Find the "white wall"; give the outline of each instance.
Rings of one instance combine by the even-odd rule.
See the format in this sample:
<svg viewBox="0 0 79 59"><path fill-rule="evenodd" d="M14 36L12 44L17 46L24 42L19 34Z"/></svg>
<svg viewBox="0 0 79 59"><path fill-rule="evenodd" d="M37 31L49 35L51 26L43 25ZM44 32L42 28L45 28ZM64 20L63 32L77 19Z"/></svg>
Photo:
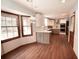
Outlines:
<svg viewBox="0 0 79 59"><path fill-rule="evenodd" d="M12 40L13 41L9 41L5 43L3 43L1 44L2 48L2 54L4 54L16 48L25 44L36 42L36 40L34 36L35 34L32 36L28 37L24 37Z"/></svg>
<svg viewBox="0 0 79 59"><path fill-rule="evenodd" d="M25 44L36 42L36 34L34 30L33 30L33 35L31 36L26 37L22 37L22 36L21 34L21 38L15 39L14 40L3 43L1 45L2 48L0 49L2 49L1 54L2 55L11 51L16 48ZM34 11L29 9L29 8L23 6L16 3L11 0L2 0L1 3L1 9L5 11L11 12L19 14L20 14L24 15L22 14L27 15L27 14L30 15L34 15L36 13ZM20 25L21 27L21 18L19 16L20 20ZM33 29L34 29L34 25L33 24ZM22 30L20 27L20 31Z"/></svg>
<svg viewBox="0 0 79 59"><path fill-rule="evenodd" d="M75 28L74 41L74 48L73 48L76 55L78 58L78 8L77 3L73 9L72 9L74 13L75 10ZM72 31L73 33L73 23L70 18L69 23L69 31ZM71 12L70 15L70 17L74 14Z"/></svg>
<svg viewBox="0 0 79 59"><path fill-rule="evenodd" d="M67 19L60 19L60 23L66 23Z"/></svg>
<svg viewBox="0 0 79 59"><path fill-rule="evenodd" d="M1 10L7 11L6 10L10 12L21 14L22 14L35 15L35 11L29 8L15 2L11 0L1 0Z"/></svg>
<svg viewBox="0 0 79 59"><path fill-rule="evenodd" d="M39 31L44 30L45 22L44 18L45 20L45 18L43 14L37 14L35 15L36 21L36 31Z"/></svg>
<svg viewBox="0 0 79 59"><path fill-rule="evenodd" d="M76 15L75 22L75 30L74 43L74 50L76 55L78 56L78 10L76 10L76 12L75 17Z"/></svg>
<svg viewBox="0 0 79 59"><path fill-rule="evenodd" d="M76 55L78 58L78 4L76 2L76 4L72 10L74 12L75 10L75 27L74 40L74 48L73 48ZM74 30L70 27L73 27L73 25L71 26L69 26L69 31L73 31ZM70 16L72 16L73 15L71 11ZM68 22L71 23L71 21ZM70 25L71 25L71 24L70 23Z"/></svg>
<svg viewBox="0 0 79 59"><path fill-rule="evenodd" d="M46 18L42 15L44 14L37 14L35 15L36 19L36 25L37 27L41 26L45 26L44 19Z"/></svg>

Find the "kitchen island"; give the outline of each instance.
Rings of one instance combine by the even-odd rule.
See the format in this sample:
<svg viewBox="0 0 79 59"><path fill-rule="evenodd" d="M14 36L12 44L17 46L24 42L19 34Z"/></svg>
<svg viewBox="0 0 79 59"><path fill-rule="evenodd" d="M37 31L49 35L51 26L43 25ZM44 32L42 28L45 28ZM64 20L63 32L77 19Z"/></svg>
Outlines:
<svg viewBox="0 0 79 59"><path fill-rule="evenodd" d="M50 37L51 31L43 30L45 31L36 31L36 36L37 42L47 44L51 43L50 42Z"/></svg>

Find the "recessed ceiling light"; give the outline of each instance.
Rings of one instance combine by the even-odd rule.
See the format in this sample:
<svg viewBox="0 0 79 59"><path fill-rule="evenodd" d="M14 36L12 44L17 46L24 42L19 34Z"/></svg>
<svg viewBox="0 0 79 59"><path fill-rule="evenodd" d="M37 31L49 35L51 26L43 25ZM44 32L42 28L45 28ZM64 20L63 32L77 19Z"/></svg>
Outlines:
<svg viewBox="0 0 79 59"><path fill-rule="evenodd" d="M67 1L65 0L61 0L62 3L65 3Z"/></svg>

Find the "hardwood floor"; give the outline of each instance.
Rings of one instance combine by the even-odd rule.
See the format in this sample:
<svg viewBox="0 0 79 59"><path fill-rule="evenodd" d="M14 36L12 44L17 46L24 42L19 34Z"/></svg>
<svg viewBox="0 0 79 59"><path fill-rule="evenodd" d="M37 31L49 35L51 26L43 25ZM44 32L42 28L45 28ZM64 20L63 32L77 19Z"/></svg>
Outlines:
<svg viewBox="0 0 79 59"><path fill-rule="evenodd" d="M2 59L77 59L77 58L72 48L67 42L67 40L65 36L63 35L51 35L50 40L51 43L49 44L45 44L35 43L23 46L7 54L3 56L2 55Z"/></svg>

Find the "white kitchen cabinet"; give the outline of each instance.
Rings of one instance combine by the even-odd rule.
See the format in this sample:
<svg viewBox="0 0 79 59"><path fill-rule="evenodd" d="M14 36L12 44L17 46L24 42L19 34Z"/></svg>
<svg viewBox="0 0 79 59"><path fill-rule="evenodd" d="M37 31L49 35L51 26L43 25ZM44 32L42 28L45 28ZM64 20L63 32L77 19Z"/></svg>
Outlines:
<svg viewBox="0 0 79 59"><path fill-rule="evenodd" d="M37 33L36 31L36 36L37 42L47 44L51 43L50 42L50 33L52 32L48 31L38 31Z"/></svg>

